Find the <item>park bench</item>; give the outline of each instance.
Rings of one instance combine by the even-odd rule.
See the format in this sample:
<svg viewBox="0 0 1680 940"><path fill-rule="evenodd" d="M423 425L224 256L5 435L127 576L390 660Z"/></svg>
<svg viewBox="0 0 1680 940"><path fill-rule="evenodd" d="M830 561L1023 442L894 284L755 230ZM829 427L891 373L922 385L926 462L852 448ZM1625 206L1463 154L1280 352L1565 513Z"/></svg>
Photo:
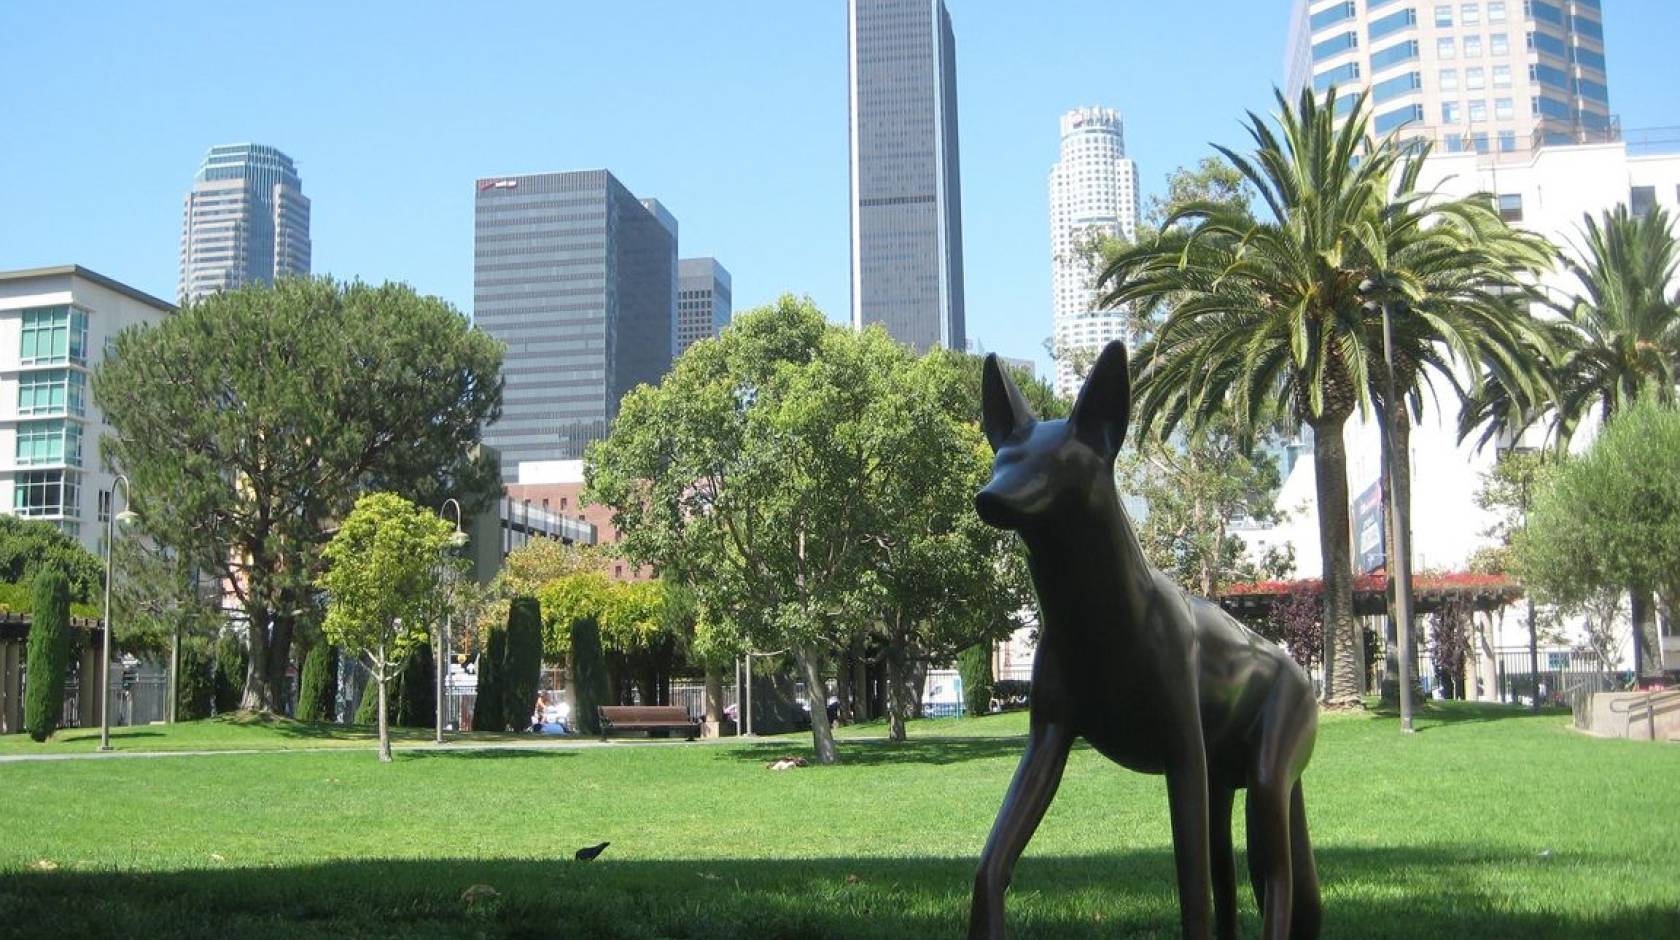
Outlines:
<svg viewBox="0 0 1680 940"><path fill-rule="evenodd" d="M666 736L672 731L679 731L689 740L693 740L700 732L700 721L690 716L683 706L597 706L601 736L603 740L611 733L625 731L646 731L651 736Z"/></svg>

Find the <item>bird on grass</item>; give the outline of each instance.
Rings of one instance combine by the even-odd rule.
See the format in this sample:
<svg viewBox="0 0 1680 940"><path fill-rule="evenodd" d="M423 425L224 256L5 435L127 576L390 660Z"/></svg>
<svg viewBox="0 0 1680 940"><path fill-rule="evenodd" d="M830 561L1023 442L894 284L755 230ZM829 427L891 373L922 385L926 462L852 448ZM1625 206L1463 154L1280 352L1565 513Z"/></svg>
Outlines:
<svg viewBox="0 0 1680 940"><path fill-rule="evenodd" d="M575 860L582 861L592 861L604 851L610 844L610 842L601 842L599 844L577 850L574 856Z"/></svg>

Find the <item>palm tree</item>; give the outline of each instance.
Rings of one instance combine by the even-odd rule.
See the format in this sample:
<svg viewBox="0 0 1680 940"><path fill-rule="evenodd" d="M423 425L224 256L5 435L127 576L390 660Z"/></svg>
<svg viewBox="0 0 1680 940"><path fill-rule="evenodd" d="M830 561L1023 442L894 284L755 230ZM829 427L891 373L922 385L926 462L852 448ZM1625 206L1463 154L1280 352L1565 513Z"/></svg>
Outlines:
<svg viewBox="0 0 1680 940"><path fill-rule="evenodd" d="M1382 423L1385 477L1390 496L1385 502L1389 550L1386 554L1390 610L1386 647L1390 680L1382 688L1384 702L1398 701L1398 655L1406 655L1408 676L1417 676L1415 644L1401 644L1395 624L1413 611L1410 559L1398 549L1411 544L1409 459L1388 460L1388 453L1409 454L1409 435L1414 416L1421 419L1425 387L1434 392L1434 378L1444 379L1461 403L1480 395L1479 379L1485 369L1531 397L1546 387L1545 360L1533 352L1548 345L1542 325L1527 312L1534 293L1523 283L1553 265L1555 252L1545 239L1510 228L1486 194L1445 201L1418 189L1418 179L1429 150L1413 152L1402 164L1389 201L1380 208L1375 224L1364 230L1361 261L1370 271L1365 337L1372 358L1386 360L1371 376L1370 396ZM1396 407L1390 407L1385 348L1391 341ZM1469 384L1458 381L1467 372Z"/></svg>
<svg viewBox="0 0 1680 940"><path fill-rule="evenodd" d="M1227 410L1252 429L1273 409L1283 408L1313 431L1320 544L1323 561L1326 704L1356 706L1361 684L1354 626L1344 425L1355 409L1368 404L1372 361L1359 287L1365 273L1351 263L1362 256L1362 227L1372 226L1386 195L1398 148L1369 144L1366 96L1360 94L1344 121L1338 122L1335 92L1321 106L1308 88L1293 109L1279 92L1278 133L1252 112L1247 127L1255 145L1253 159L1216 147L1260 194L1259 219L1219 203L1191 203L1173 214L1161 239L1120 253L1103 272L1104 307L1171 297L1175 303L1157 333L1137 351L1134 404L1142 432L1166 436L1183 423L1198 432Z"/></svg>
<svg viewBox="0 0 1680 940"><path fill-rule="evenodd" d="M1563 318L1548 326L1559 352L1552 360L1552 375L1539 394L1512 387L1496 376L1460 421L1461 438L1485 427L1479 444L1499 435L1515 434L1546 419L1553 444L1562 451L1594 408L1604 421L1645 395L1664 402L1675 402L1680 374L1680 291L1669 293L1680 272L1680 247L1667 212L1657 207L1637 217L1623 204L1603 213L1602 221L1589 215L1583 218L1583 244L1576 257L1563 259L1583 289L1566 304L1555 305ZM1630 584L1630 607L1634 630L1635 671L1639 673L1653 612L1649 588Z"/></svg>

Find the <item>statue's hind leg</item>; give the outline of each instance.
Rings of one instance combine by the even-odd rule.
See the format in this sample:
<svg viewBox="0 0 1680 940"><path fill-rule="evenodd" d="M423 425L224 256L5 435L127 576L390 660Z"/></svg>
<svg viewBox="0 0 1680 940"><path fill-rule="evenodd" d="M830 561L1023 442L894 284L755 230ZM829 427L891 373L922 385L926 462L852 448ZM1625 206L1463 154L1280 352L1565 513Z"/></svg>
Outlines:
<svg viewBox="0 0 1680 940"><path fill-rule="evenodd" d="M1290 940L1295 893L1291 808L1300 770L1311 752L1317 705L1310 694L1297 694L1293 688L1275 687L1263 709L1260 740L1253 757L1248 786L1249 844L1251 875L1259 875L1263 925L1262 936L1267 940Z"/></svg>
<svg viewBox="0 0 1680 940"><path fill-rule="evenodd" d="M1316 867L1309 836L1301 781L1297 780L1292 790L1290 807L1291 855L1293 882L1293 907L1290 940L1316 940L1320 933L1322 910Z"/></svg>
<svg viewBox="0 0 1680 940"><path fill-rule="evenodd" d="M1232 842L1231 821L1233 790L1222 784L1210 782L1209 798L1211 873L1216 924L1215 936L1221 940L1235 940L1237 933L1236 877Z"/></svg>

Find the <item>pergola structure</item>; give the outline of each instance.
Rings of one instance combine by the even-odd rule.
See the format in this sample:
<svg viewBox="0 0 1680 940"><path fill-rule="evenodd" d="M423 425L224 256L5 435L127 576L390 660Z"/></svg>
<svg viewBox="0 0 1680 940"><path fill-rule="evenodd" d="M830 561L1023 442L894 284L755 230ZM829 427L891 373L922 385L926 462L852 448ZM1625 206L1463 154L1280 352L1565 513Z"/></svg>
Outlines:
<svg viewBox="0 0 1680 940"><path fill-rule="evenodd" d="M23 730L23 677L30 620L29 614L10 611L0 611L0 733L15 733ZM73 640L72 656L77 661L80 676L97 676L102 637L100 620L73 616L70 621ZM78 683L78 713L84 725L99 722L98 680Z"/></svg>
<svg viewBox="0 0 1680 940"><path fill-rule="evenodd" d="M1450 601L1466 602L1475 612L1491 612L1513 603L1523 596L1523 586L1508 575L1452 572L1418 574L1413 576L1414 613L1419 616L1437 612ZM1319 596L1324 587L1320 578L1287 581L1278 580L1238 583L1227 586L1217 599L1221 606L1239 620L1258 621L1270 616L1274 606L1298 595ZM1361 616L1378 616L1387 613L1387 575L1379 572L1354 578L1354 613Z"/></svg>

